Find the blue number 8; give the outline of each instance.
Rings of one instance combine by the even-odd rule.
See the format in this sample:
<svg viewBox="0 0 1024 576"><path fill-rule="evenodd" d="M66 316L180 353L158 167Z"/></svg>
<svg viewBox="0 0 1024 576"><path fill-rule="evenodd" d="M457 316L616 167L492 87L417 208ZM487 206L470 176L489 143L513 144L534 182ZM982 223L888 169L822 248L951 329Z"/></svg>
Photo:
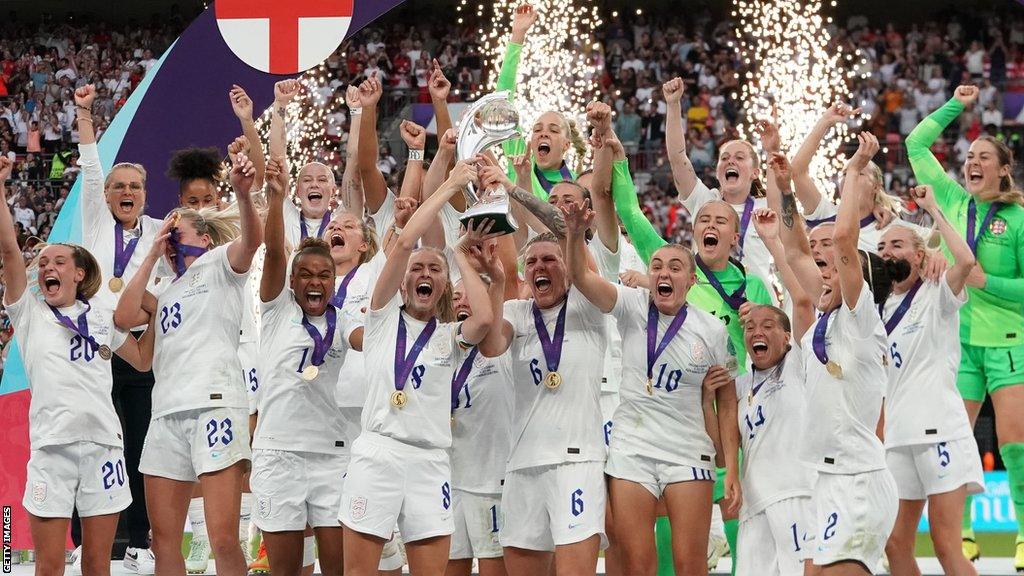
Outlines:
<svg viewBox="0 0 1024 576"><path fill-rule="evenodd" d="M425 366L422 365L418 365L413 368L411 375L414 382L414 389L419 389L422 384L422 380L425 373Z"/></svg>

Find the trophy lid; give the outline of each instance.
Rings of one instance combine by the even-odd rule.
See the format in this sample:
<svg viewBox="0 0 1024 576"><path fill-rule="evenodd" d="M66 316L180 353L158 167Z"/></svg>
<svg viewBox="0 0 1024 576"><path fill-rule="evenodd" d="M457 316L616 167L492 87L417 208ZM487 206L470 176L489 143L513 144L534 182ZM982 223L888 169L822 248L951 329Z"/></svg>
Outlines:
<svg viewBox="0 0 1024 576"><path fill-rule="evenodd" d="M519 123L519 115L513 104L506 99L494 99L482 105L475 113L474 120L486 133L502 133L515 130Z"/></svg>

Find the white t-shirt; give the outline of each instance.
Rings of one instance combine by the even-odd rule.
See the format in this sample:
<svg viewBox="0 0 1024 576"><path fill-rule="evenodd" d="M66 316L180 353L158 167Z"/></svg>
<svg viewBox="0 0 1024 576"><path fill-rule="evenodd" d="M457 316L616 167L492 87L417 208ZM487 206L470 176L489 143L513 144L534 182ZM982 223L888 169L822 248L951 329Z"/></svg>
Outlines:
<svg viewBox="0 0 1024 576"><path fill-rule="evenodd" d="M374 285L386 261L386 257L382 249L368 262L360 266L348 285L345 299L341 311L358 324L365 323L365 315L368 308ZM345 357L338 381L335 396L338 407L361 408L366 401L367 383L363 353L351 349ZM335 291L336 293L344 277L335 277Z"/></svg>
<svg viewBox="0 0 1024 576"><path fill-rule="evenodd" d="M460 490L486 494L500 494L512 441L513 388L511 370L510 354L507 352L496 358L487 358L478 353L473 356L471 371L459 393L452 415L454 420L452 431L453 439L451 452L452 486ZM456 368L456 375L465 362L469 361L470 350Z"/></svg>
<svg viewBox="0 0 1024 576"><path fill-rule="evenodd" d="M878 253L878 244L885 233L893 226L904 226L914 231L926 239L930 236L931 230L901 219L896 218L887 226L881 229L877 229L875 220L870 222L860 228L858 248L873 253ZM831 201L822 198L813 212L805 216L809 226L813 227L815 221L834 219L837 215L837 206Z"/></svg>
<svg viewBox="0 0 1024 576"><path fill-rule="evenodd" d="M339 373L349 347L348 337L356 327L343 312L337 311L333 340L315 379L308 381L302 378L302 371L312 364L314 347L313 340L302 322L304 314L290 288L284 288L274 301L262 303L262 332L260 346L260 375L259 416L252 448L339 454L347 451L345 431L334 397ZM325 315L308 320L320 335L326 336L327 320Z"/></svg>
<svg viewBox="0 0 1024 576"><path fill-rule="evenodd" d="M510 346L514 387L513 445L508 466L508 471L567 462L604 461L605 449L600 404L600 385L604 363L594 361L605 356L606 348L606 325L604 315L574 288L570 288L567 297L564 337L558 372L562 378L562 384L555 390L548 389L543 383L548 371L532 311L533 300L518 300L505 302L503 317L513 327L513 340ZM540 311L549 336L553 337L557 318L562 305Z"/></svg>
<svg viewBox="0 0 1024 576"><path fill-rule="evenodd" d="M728 335L721 320L690 305L685 308L687 316L678 332L655 362L652 375L653 395L647 392L647 327L650 299L649 290L617 286L618 296L611 313L617 321L623 344L623 378L620 393L620 403L614 415L614 432L611 438L610 450L639 455L668 463L704 468L714 468L715 447L706 431L702 405L702 382L710 366L726 364ZM675 316L667 316L658 312L657 342L661 342ZM657 438L672 439L658 442Z"/></svg>
<svg viewBox="0 0 1024 576"><path fill-rule="evenodd" d="M844 302L829 318L824 340L827 357L840 365L843 373L841 379L833 378L814 354L812 343L815 325L808 330L801 342L807 382L807 414L814 415L805 428L802 460L820 472L835 474L855 474L886 468L884 446L875 434L887 381L883 362L888 353L888 343L871 291L865 281L855 308L851 311Z"/></svg>
<svg viewBox="0 0 1024 576"><path fill-rule="evenodd" d="M799 459L800 449L804 438L806 398L804 365L801 350L795 346L783 358L779 365L766 371L752 370L737 378L738 420L743 457L740 477L743 493L743 502L740 514L741 519L752 517L774 503L788 498L811 495L815 473Z"/></svg>
<svg viewBox="0 0 1024 576"><path fill-rule="evenodd" d="M122 447L121 425L111 400L112 376L110 360L104 360L81 337L59 322L47 304L26 288L18 301L6 305L20 348L31 392L29 412L31 450L36 450L46 446L86 441ZM111 312L92 307L86 316L90 336L100 345L108 345L113 352L124 344L127 334L114 327ZM78 316L86 309L83 303L77 302L71 306L58 310L77 324Z"/></svg>
<svg viewBox="0 0 1024 576"><path fill-rule="evenodd" d="M396 195L389 189L387 188L383 202L376 212L368 213L372 220L375 230L378 235L382 251L384 240L387 233L392 227L395 221L395 205Z"/></svg>
<svg viewBox="0 0 1024 576"><path fill-rule="evenodd" d="M773 263L769 251L757 233L752 217L743 236L742 262L747 272L757 275L767 287L774 284L771 269ZM698 178L695 185L688 198L682 202L694 221L699 210L707 203L723 199L718 189L710 189ZM766 198L754 198L753 210L768 207ZM733 209L738 213L741 223L746 204L732 204Z"/></svg>
<svg viewBox="0 0 1024 576"><path fill-rule="evenodd" d="M959 310L966 300L966 291L958 296L952 293L944 274L938 283L923 281L908 311L889 336L888 384L885 402L885 444L887 448L916 444L932 444L970 436L972 432L962 399L955 384L961 352L959 339L955 337L959 332ZM907 294L892 294L885 303L882 320L889 321Z"/></svg>
<svg viewBox="0 0 1024 576"><path fill-rule="evenodd" d="M124 290L113 294L107 285L114 272L115 229L116 221L106 202L104 191L104 175L101 165L96 144L81 144L79 148L83 182L81 194L82 244L96 259L102 272L102 281L98 292L90 302L94 307L103 308L112 312ZM123 239L125 248L132 238L138 236L138 241L121 279L127 284L142 264L153 244L164 222L141 214L136 230L124 230ZM161 265L155 267L146 286L153 292L155 278L170 271Z"/></svg>
<svg viewBox="0 0 1024 576"><path fill-rule="evenodd" d="M381 310L373 310L368 306L365 318L364 355L368 387L366 400L362 413L362 429L389 437L400 442L424 448L448 449L452 440L450 422L451 400L451 382L455 368L464 354L455 340L459 323L437 323L435 331L420 353L404 386L407 402L403 409L391 405L391 398L395 390L395 356L400 315L406 321L406 355L410 353L417 338L428 324L403 313L401 294L397 293Z"/></svg>
<svg viewBox="0 0 1024 576"><path fill-rule="evenodd" d="M290 200L286 200L284 204L284 220L286 240L293 250L297 249L303 238L301 232L301 222L305 220L308 235L318 238L321 236L320 231L321 225L327 227L323 218L305 218L302 214L300 209ZM324 214L329 222L332 217L332 213L328 212Z"/></svg>
<svg viewBox="0 0 1024 576"><path fill-rule="evenodd" d="M152 407L153 418L187 410L216 407L247 408L247 387L237 353L239 345L243 303L249 272L238 274L231 269L226 245L217 247L198 257L180 278L172 282L161 282L166 285L157 302L156 335L153 368L155 379Z"/></svg>
<svg viewBox="0 0 1024 576"><path fill-rule="evenodd" d="M622 342L614 316L606 315L607 353L604 358L604 364L601 389L604 394L618 392L622 376ZM627 244L620 235L618 243L620 249L614 253L609 250L596 234L587 246L590 253L594 259L599 273L604 279L613 284L619 284L618 274L622 272L621 259L623 248Z"/></svg>

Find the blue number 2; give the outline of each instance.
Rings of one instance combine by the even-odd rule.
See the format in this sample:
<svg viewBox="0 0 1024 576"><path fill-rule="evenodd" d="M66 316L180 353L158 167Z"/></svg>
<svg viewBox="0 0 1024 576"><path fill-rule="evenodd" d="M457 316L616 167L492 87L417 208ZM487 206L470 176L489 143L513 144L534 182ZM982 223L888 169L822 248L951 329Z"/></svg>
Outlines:
<svg viewBox="0 0 1024 576"><path fill-rule="evenodd" d="M172 305L162 307L160 314L160 324L162 333L166 334L169 330L178 328L182 321L180 303L173 303Z"/></svg>
<svg viewBox="0 0 1024 576"><path fill-rule="evenodd" d="M831 538L835 535L836 527L838 520L838 513L832 512L828 517L827 523L823 535L823 539L827 540Z"/></svg>

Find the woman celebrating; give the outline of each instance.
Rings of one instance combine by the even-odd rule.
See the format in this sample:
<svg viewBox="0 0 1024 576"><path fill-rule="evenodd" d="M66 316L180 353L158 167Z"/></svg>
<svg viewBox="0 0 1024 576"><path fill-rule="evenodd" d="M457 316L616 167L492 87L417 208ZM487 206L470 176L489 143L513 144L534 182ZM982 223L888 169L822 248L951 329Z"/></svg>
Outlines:
<svg viewBox="0 0 1024 576"><path fill-rule="evenodd" d="M334 265L328 245L320 239L303 239L293 258L289 287L285 289L286 255L283 204L287 188L287 170L282 159L271 159L267 172L269 210L266 228L267 251L261 283L262 320L261 349L264 365L258 425L254 436L252 485L262 513L255 520L263 533L274 572L297 576L303 567L303 530L307 524L313 527L319 544L321 569L324 574L341 575L342 528L336 517L341 497L341 482L347 463L344 424L336 415L334 395L339 373L348 348L361 349L362 330L333 305Z"/></svg>
<svg viewBox="0 0 1024 576"><path fill-rule="evenodd" d="M97 262L83 247L67 244L49 245L39 254L37 280L40 298L27 287L27 273L9 210L0 210L0 251L3 261L4 303L19 340L32 394L29 410L31 454L23 504L29 515L31 531L36 550L36 573L63 573L65 544L72 513L76 507L82 519L84 545L81 553L83 573L109 575L111 550L120 512L132 502L126 473L119 421L111 400L112 373L109 361L113 352L140 370L148 370L148 361L139 348L152 343L152 330L147 331L141 344L113 326L110 311L92 307L89 301L96 293L103 279ZM11 176L12 162L6 157L0 157L0 200L6 205L5 181Z"/></svg>
<svg viewBox="0 0 1024 576"><path fill-rule="evenodd" d="M182 573L185 569L181 551L182 529L194 482L200 480L205 497L207 528L220 573L238 575L246 573L244 557L238 544L238 526L244 461L249 459L246 391L240 378L241 368L237 354L242 313L241 307L252 258L261 243L262 229L250 192L256 168L241 154L235 157L229 180L237 198L237 211L176 209L119 302L114 321L120 327L136 326L149 315L141 307L147 289L145 280L162 257L174 268L176 277L159 296L153 321L159 324L152 356L156 383L153 396L153 416L140 466L145 477L158 573Z"/></svg>
<svg viewBox="0 0 1024 576"><path fill-rule="evenodd" d="M376 283L366 316L365 353L369 389L362 417L363 432L354 443L338 516L344 524L345 574L359 576L376 574L382 548L397 523L405 542L411 570L418 574L443 575L449 554L449 536L452 532L450 471L447 450L451 444L451 382L465 347L474 346L483 339L493 318L486 288L467 260L470 248L484 238L489 224L481 231L471 230L457 248L456 255L473 313L466 321L456 324L452 308L449 275L445 256L436 249L414 249L446 201L468 183L477 180L475 168L461 161L441 189L417 210L398 237Z"/></svg>
<svg viewBox="0 0 1024 576"><path fill-rule="evenodd" d="M881 413L885 376L884 361L889 350L875 304L885 301L895 282L904 278L872 253L866 253L863 263L857 247L859 197L872 192L871 180L861 172L879 147L871 134L862 132L857 153L846 168L844 198L835 224L825 227L834 229L832 249L823 249L821 269L812 256L788 181L784 183L780 215L787 262L821 315L800 341L807 379L807 413L814 415L814 427L806 432L801 459L819 473L813 490L815 539L814 565L823 566L822 575L872 574L896 518L897 500L895 481L886 467L884 447L875 432ZM865 267L871 284L865 283Z"/></svg>
<svg viewBox="0 0 1024 576"><path fill-rule="evenodd" d="M972 143L962 169L966 188L949 176L929 149L946 127L967 107L977 100L979 89L973 86L959 86L950 101L927 117L911 132L906 141L909 158L918 182L932 186L937 204L959 234L963 234L977 261L966 280L968 300L960 309L960 330L961 356L957 384L973 428L986 395L991 395L996 417L996 431L1018 522L1015 562L1017 570L1024 570L1024 421L1019 416L1024 407L1024 379L1019 368L1024 357L1024 196L1015 186L1011 175L1015 168L1011 151L1003 142L984 135ZM971 505L968 497L963 520L963 551L972 560L980 556L971 525Z"/></svg>
<svg viewBox="0 0 1024 576"><path fill-rule="evenodd" d="M664 498L673 530L673 555L677 574L705 574L716 449L707 431L706 420L715 419L714 428L736 428L735 412L715 414L712 402L701 401L704 376L732 381L726 369L728 333L713 315L686 306L687 295L695 280L695 265L691 253L682 246L669 245L657 250L650 264L649 281L656 291L616 286L587 269L582 234L594 215L585 207L566 206L566 222L569 233L568 258L570 278L583 296L605 313L615 315L623 343L623 376L606 471L610 478L610 493L626 574L654 574L657 563L653 530L658 499ZM736 404L732 386L724 386L720 405ZM649 442L650 434L667 434L675 440L669 444Z"/></svg>
<svg viewBox="0 0 1024 576"><path fill-rule="evenodd" d="M959 343L948 336L958 332L958 310L964 303L965 280L976 262L973 253L937 207L932 189L926 185L910 189L911 197L933 217L954 259L954 265L936 282L925 281L921 276L926 254L922 237L911 229L894 225L884 233L877 252L888 261L907 263L911 274L897 285L881 310L889 342L888 382L884 422L887 465L896 480L900 501L896 525L885 549L893 573L918 573L913 548L919 521L926 502L929 510L929 527L937 556L946 574L976 574L972 565L961 552L958 524L967 494L983 492L982 468L977 445L954 380L960 354Z"/></svg>

